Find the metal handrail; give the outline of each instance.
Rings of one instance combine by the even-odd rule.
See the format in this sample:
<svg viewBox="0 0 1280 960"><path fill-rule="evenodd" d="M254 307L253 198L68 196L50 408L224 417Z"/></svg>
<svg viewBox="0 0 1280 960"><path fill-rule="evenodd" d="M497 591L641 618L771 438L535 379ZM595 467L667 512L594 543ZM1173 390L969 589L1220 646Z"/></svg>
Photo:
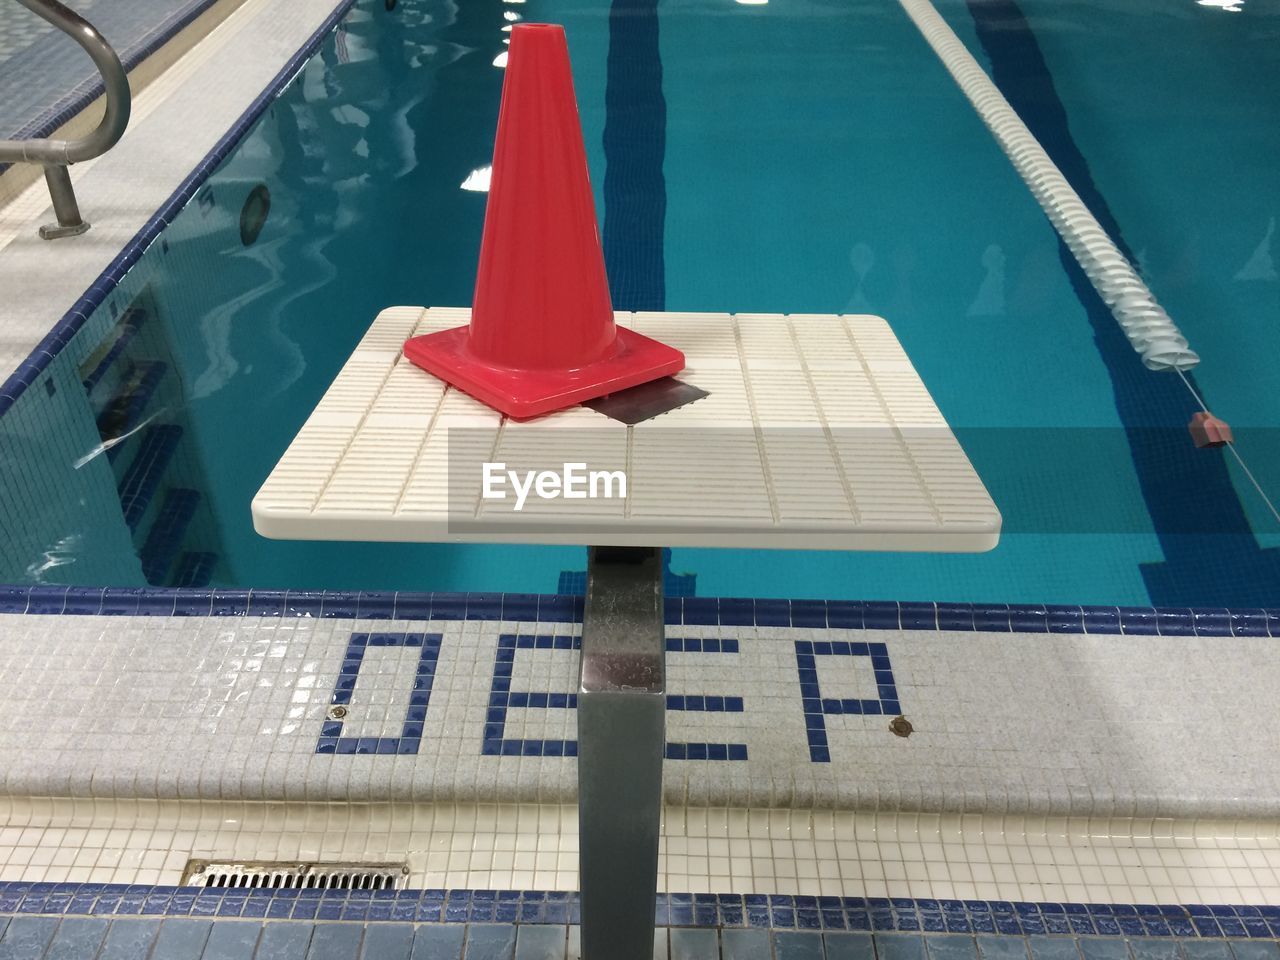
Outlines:
<svg viewBox="0 0 1280 960"><path fill-rule="evenodd" d="M52 139L0 140L0 162L26 162L42 164L58 223L40 227L40 235L46 239L77 235L89 230L89 224L82 220L67 168L69 164L94 158L106 152L119 140L127 127L131 108L131 97L126 72L114 49L90 23L56 0L16 0L21 4L72 38L84 48L101 74L105 89L105 113L98 126L86 136L72 140Z"/></svg>

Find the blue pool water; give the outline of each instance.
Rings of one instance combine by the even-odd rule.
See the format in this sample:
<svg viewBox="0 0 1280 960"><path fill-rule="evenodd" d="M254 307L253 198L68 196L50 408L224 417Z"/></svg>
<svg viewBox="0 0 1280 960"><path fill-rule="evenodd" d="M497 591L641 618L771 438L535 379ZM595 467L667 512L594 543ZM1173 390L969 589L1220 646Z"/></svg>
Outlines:
<svg viewBox="0 0 1280 960"><path fill-rule="evenodd" d="M252 532L248 502L377 311L391 304L469 304L485 200L472 175L489 163L502 76L503 28L518 18L566 25L615 306L621 309L877 313L887 318L1003 511L1007 532L994 552L972 556L675 550L671 564L701 595L1175 605L1263 605L1280 599L1280 528L1223 452L1194 450L1184 428L1195 406L1176 376L1146 372L985 129L903 13L892 3L613 0L612 5L556 0L402 0L394 10L362 0L50 370L1 421L0 582L445 590L551 591L586 563L582 549L267 542ZM1130 253L1203 360L1194 380L1272 492L1280 488L1279 278L1271 249L1280 209L1280 10L1251 0L1237 13L1184 0L1060 3L1047 0L945 0L938 8L993 76L1103 223ZM258 184L269 189L271 209L256 243L242 243L241 207ZM104 435L129 438L95 454Z"/></svg>

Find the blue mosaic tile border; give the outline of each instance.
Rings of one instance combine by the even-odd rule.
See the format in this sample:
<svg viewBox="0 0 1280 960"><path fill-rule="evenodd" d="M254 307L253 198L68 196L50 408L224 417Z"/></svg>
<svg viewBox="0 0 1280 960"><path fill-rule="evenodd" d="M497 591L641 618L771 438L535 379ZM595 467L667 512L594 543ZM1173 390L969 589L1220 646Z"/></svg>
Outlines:
<svg viewBox="0 0 1280 960"><path fill-rule="evenodd" d="M669 597L664 601L667 625L760 626L861 629L1228 637L1280 637L1280 609L1170 608L1045 605L1011 605L859 601L786 600L740 598ZM0 614L154 615L159 616L266 616L428 620L494 620L566 623L582 621L583 597L538 594L173 589L0 585Z"/></svg>
<svg viewBox="0 0 1280 960"><path fill-rule="evenodd" d="M262 92L99 276L90 287L35 348L30 355L0 387L0 418L10 409L17 399L45 370L113 290L146 249L170 223L239 142L279 93L283 90L352 6L356 0L338 0L336 7L307 41L290 59Z"/></svg>
<svg viewBox="0 0 1280 960"><path fill-rule="evenodd" d="M796 640L795 649L811 762L831 762L825 717L850 714L895 716L902 712L887 648L883 643ZM816 659L821 656L856 656L869 658L877 687L877 699L832 698L821 695Z"/></svg>
<svg viewBox="0 0 1280 960"><path fill-rule="evenodd" d="M331 700L333 707L345 707L350 704L364 656L369 647L416 647L421 651L400 736L362 737L343 735L344 720L332 718L323 723L315 753L331 753L416 754L419 748L441 647L442 635L438 633L352 633Z"/></svg>
<svg viewBox="0 0 1280 960"><path fill-rule="evenodd" d="M655 921L662 926L674 926L980 934L1018 936L1054 935L1144 937L1280 939L1280 906L1092 904L748 894L703 894L671 893L655 897ZM580 922L579 894L572 892L431 889L370 891L201 888L149 885L40 883L0 882L0 914L75 916L174 916L402 922L571 924Z"/></svg>
<svg viewBox="0 0 1280 960"><path fill-rule="evenodd" d="M533 692L510 689L514 664L518 650L579 650L582 638L569 635L539 635L504 633L499 636L490 688L483 738L482 754L490 756L578 756L578 741L574 739L549 739L515 738L506 736L507 711L511 709L577 709L578 694L574 692ZM674 761L695 760L747 761L747 744L727 743L668 741L664 749L665 759ZM714 713L741 713L744 709L743 697L716 695L667 695L667 710ZM667 637L665 644L668 653L735 654L739 653L739 641L733 638L713 639Z"/></svg>

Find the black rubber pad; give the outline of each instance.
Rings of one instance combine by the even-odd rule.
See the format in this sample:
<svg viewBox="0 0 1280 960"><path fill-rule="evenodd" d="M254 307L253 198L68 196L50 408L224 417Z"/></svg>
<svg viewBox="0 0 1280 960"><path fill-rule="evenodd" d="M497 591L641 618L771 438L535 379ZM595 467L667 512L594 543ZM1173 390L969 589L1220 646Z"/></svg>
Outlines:
<svg viewBox="0 0 1280 960"><path fill-rule="evenodd" d="M706 391L671 377L664 377L647 383L586 402L582 405L613 419L632 425L654 418L709 395Z"/></svg>

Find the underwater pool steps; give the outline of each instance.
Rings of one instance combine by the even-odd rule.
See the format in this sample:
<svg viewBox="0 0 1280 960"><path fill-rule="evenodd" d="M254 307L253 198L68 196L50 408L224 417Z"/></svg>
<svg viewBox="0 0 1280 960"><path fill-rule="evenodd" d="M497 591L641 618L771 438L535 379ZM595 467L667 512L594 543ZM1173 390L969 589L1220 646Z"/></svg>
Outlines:
<svg viewBox="0 0 1280 960"><path fill-rule="evenodd" d="M168 370L168 365L159 361L139 361L125 375L120 389L110 398L97 418L98 431L107 450L108 459L114 460L119 454L121 444L143 421L151 400Z"/></svg>
<svg viewBox="0 0 1280 960"><path fill-rule="evenodd" d="M119 495L126 522L131 532L135 530L145 515L167 469L172 461L183 434L182 427L170 424L147 427L142 437L139 448L119 485Z"/></svg>
<svg viewBox="0 0 1280 960"><path fill-rule="evenodd" d="M172 584L178 588L195 588L206 587L211 583L218 558L217 554L206 551L189 551L181 554L178 560Z"/></svg>
<svg viewBox="0 0 1280 960"><path fill-rule="evenodd" d="M200 492L188 489L177 488L168 490L161 505L160 511L141 550L142 570L149 584L164 584L170 569L183 544L186 531L192 521L201 500Z"/></svg>
<svg viewBox="0 0 1280 960"><path fill-rule="evenodd" d="M82 382L86 393L91 394L117 361L125 354L128 347L149 316L148 312L140 307L132 306L126 312L114 332L115 338L110 347L90 371L84 375Z"/></svg>

